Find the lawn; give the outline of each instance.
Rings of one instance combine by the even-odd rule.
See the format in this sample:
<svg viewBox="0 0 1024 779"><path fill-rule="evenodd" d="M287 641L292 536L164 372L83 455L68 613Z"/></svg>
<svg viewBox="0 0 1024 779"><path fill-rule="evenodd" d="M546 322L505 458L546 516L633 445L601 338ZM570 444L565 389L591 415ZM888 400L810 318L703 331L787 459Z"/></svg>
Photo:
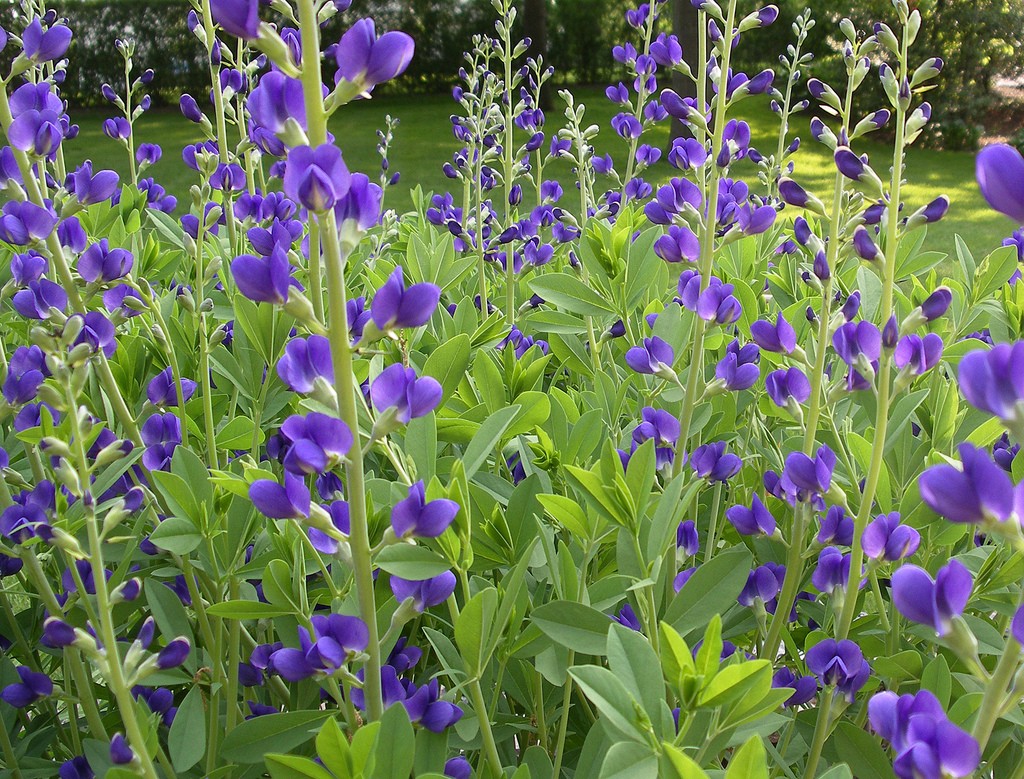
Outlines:
<svg viewBox="0 0 1024 779"><path fill-rule="evenodd" d="M409 191L419 184L426 191L444 192L453 184L441 173L441 166L456 148L448 118L456 106L447 96L384 96L351 104L337 113L331 127L350 167L376 177L380 160L375 150L376 132L388 114L400 119L391 156L392 169L402 173L400 182L389 193L389 206L401 210L410 204ZM985 255L1013 230L1008 220L987 208L974 181L974 153L912 149L907 159L908 211L943 193L953 202L947 218L930 229L927 242L930 249L952 252L954 234L961 234L975 254ZM197 181L196 174L181 163L180 148L198 139L196 127L172 109L153 111L142 118L137 129L138 141L161 143L166 156L150 173L185 205L189 186ZM125 171L125 152L101 133L100 125L107 114L81 110L73 115L81 128L80 137L67 146L69 165L90 157L96 165ZM810 140L806 119L797 119L796 132L805 142L796 156L796 179L827 201L832 187L833 167L828 150ZM577 98L591 106L587 118L603 127L597 142L598 153L610 152L620 159L625 147L608 126L614 109L599 89L578 89ZM740 115L751 123L754 145L769 153L776 147L777 119L761 102L753 98L742 104ZM892 151L883 144L865 140L857 142L856 151L869 154L877 171L885 178ZM670 179L674 169L662 162L647 174L653 184ZM649 143L664 146L667 140L668 124L650 133ZM566 183L571 175L567 165L552 165L549 172ZM558 109L550 111L549 129L562 118Z"/></svg>

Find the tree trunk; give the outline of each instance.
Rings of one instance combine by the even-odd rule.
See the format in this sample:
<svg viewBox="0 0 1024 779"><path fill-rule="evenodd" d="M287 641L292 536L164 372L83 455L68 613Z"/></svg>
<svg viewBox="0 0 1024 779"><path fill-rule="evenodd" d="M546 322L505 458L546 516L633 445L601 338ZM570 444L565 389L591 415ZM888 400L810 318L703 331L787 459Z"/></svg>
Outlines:
<svg viewBox="0 0 1024 779"><path fill-rule="evenodd" d="M694 74L699 76L698 71L698 11L689 0L672 0L672 14L673 30L682 47L684 59L689 65ZM672 77L672 89L682 97L696 97L696 85L677 71ZM689 137L691 134L689 130L680 120L673 118L672 122L669 143L676 137Z"/></svg>
<svg viewBox="0 0 1024 779"><path fill-rule="evenodd" d="M531 39L531 45L528 51L529 56L536 58L543 57L546 61L548 50L548 0L525 0L524 11L522 21L525 36ZM543 89L541 96L541 108L546 110L551 107L550 89Z"/></svg>

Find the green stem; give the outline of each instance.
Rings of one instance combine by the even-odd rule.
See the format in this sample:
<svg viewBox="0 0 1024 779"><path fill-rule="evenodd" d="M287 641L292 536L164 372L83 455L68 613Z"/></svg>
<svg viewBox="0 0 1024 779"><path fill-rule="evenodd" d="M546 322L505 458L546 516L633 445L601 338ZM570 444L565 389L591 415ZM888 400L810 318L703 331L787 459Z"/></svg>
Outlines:
<svg viewBox="0 0 1024 779"><path fill-rule="evenodd" d="M484 750L484 757L490 766L492 777L501 777L503 772L500 758L488 715L486 703L481 688L479 678L474 678L470 684L470 693L474 708L477 714Z"/></svg>
<svg viewBox="0 0 1024 779"><path fill-rule="evenodd" d="M1002 656L986 687L978 712L978 716L972 729L972 735L978 743L981 752L983 753L1000 714L1003 699L1019 665L1021 645L1011 636L1008 640Z"/></svg>
<svg viewBox="0 0 1024 779"><path fill-rule="evenodd" d="M805 768L804 779L813 779L821 756L821 752L829 730L831 710L835 696L835 691L833 687L829 686L822 691L819 703L818 714L810 751Z"/></svg>
<svg viewBox="0 0 1024 779"><path fill-rule="evenodd" d="M717 526L723 486L723 482L718 482L715 487L713 498L712 509L709 521L709 526L704 555L704 561L708 562L714 553L714 548L716 541Z"/></svg>
<svg viewBox="0 0 1024 779"><path fill-rule="evenodd" d="M803 556L806 532L810 522L811 511L809 504L800 503L794 511L793 531L787 552L786 571L775 612L771 620L761 656L770 660L774 660L778 651L783 629L792 610L803 576Z"/></svg>
<svg viewBox="0 0 1024 779"><path fill-rule="evenodd" d="M11 738L11 734L6 727L0 726L0 745L2 745L5 762L5 768L10 771L13 779L24 779L17 760L16 753Z"/></svg>
<svg viewBox="0 0 1024 779"><path fill-rule="evenodd" d="M572 678L567 672L563 692L562 708L557 738L555 746L555 754L554 765L551 775L554 779L560 779L560 770L564 759L565 743L567 734L569 717L571 709L571 700L573 685ZM567 668L574 664L575 656L574 650L569 650L567 658Z"/></svg>

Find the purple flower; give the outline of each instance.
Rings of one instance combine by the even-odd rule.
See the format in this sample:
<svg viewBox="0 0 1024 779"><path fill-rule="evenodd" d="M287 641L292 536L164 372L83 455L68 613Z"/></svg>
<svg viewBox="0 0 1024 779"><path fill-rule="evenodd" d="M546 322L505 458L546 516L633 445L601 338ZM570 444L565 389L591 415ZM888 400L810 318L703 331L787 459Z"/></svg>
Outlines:
<svg viewBox="0 0 1024 779"><path fill-rule="evenodd" d="M656 255L667 262L674 263L683 261L696 262L700 254L700 246L698 237L689 227L678 225L671 225L665 235L661 236L654 244L654 250Z"/></svg>
<svg viewBox="0 0 1024 779"><path fill-rule="evenodd" d="M182 442L180 420L176 414L167 413L165 414L155 414L149 417L143 425L141 431L142 440L146 447L142 460L144 466L151 471L158 470L166 470L169 466L174 450Z"/></svg>
<svg viewBox="0 0 1024 779"><path fill-rule="evenodd" d="M247 97L247 105L250 116L255 124L276 135L283 133L288 119L294 119L303 130L307 128L306 114L301 81L289 77L278 71L271 71L260 78L258 84Z"/></svg>
<svg viewBox="0 0 1024 779"><path fill-rule="evenodd" d="M767 320L757 320L751 324L751 336L757 345L763 350L771 352L790 354L796 349L796 335L794 327L779 313L774 326Z"/></svg>
<svg viewBox="0 0 1024 779"><path fill-rule="evenodd" d="M694 138L678 138L673 140L671 149L668 155L668 161L676 168L685 170L702 166L707 160L708 156L706 147Z"/></svg>
<svg viewBox="0 0 1024 779"><path fill-rule="evenodd" d="M395 597L400 603L412 598L415 611L420 612L445 602L455 589L456 583L456 576L449 571L429 579L414 581L392 576L390 580L390 586Z"/></svg>
<svg viewBox="0 0 1024 779"><path fill-rule="evenodd" d="M862 535L862 546L865 553L869 558L891 562L913 555L918 549L921 539L917 530L901 523L899 512L892 512L886 515L880 515L867 525Z"/></svg>
<svg viewBox="0 0 1024 779"><path fill-rule="evenodd" d="M116 350L115 328L108 318L100 311L90 311L84 315L76 314L71 317L81 319L83 323L74 343L76 345L86 343L94 353L102 350L107 357L111 357Z"/></svg>
<svg viewBox="0 0 1024 779"><path fill-rule="evenodd" d="M945 777L967 777L973 774L980 761L979 745L972 736L949 721L938 699L929 690L922 690L914 694L898 695L890 690L874 694L868 704L869 721L873 730L890 743L896 755L893 770L900 779L941 779Z"/></svg>
<svg viewBox="0 0 1024 779"><path fill-rule="evenodd" d="M81 205L87 206L107 200L113 195L119 182L119 176L112 170L102 170L93 175L92 162L87 160L74 172L68 176L65 185L66 189L76 197Z"/></svg>
<svg viewBox="0 0 1024 779"><path fill-rule="evenodd" d="M725 452L726 444L725 440L710 444L706 444L699 447L693 452L691 459L691 466L699 477L707 479L712 482L726 482L740 471L743 461L735 454Z"/></svg>
<svg viewBox="0 0 1024 779"><path fill-rule="evenodd" d="M116 733L112 738L109 749L109 754L111 762L115 765L128 765L137 760L137 758L124 736L120 733Z"/></svg>
<svg viewBox="0 0 1024 779"><path fill-rule="evenodd" d="M58 771L59 779L94 779L95 775L88 762L84 756L79 755L62 763Z"/></svg>
<svg viewBox="0 0 1024 779"><path fill-rule="evenodd" d="M899 369L906 369L911 375L921 375L934 367L942 356L943 342L942 337L934 333L928 333L923 337L913 334L905 336L898 342L894 354L894 362Z"/></svg>
<svg viewBox="0 0 1024 779"><path fill-rule="evenodd" d="M292 277L292 268L289 261L286 249L277 245L268 256L242 255L234 259L231 264L231 272L237 286L244 296L256 302L267 302L281 304L288 302L289 288L296 283Z"/></svg>
<svg viewBox="0 0 1024 779"><path fill-rule="evenodd" d="M822 593L829 594L846 587L850 576L851 554L844 555L839 549L833 546L826 546L819 554L818 562L811 579L813 585Z"/></svg>
<svg viewBox="0 0 1024 779"><path fill-rule="evenodd" d="M109 240L105 238L89 247L79 258L77 266L78 272L85 281L91 283L107 283L120 279L130 272L134 263L134 257L128 250L119 248L110 249Z"/></svg>
<svg viewBox="0 0 1024 779"><path fill-rule="evenodd" d="M321 379L329 385L335 380L329 340L325 336L312 335L307 338L294 338L289 341L282 356L277 365L277 372L282 381L294 392L305 394L312 392L317 380Z"/></svg>
<svg viewBox="0 0 1024 779"><path fill-rule="evenodd" d="M352 175L348 193L338 201L334 208L335 217L342 230L351 229L353 224L357 231L365 231L379 222L383 192L380 186L374 183L364 174L357 173Z"/></svg>
<svg viewBox="0 0 1024 779"><path fill-rule="evenodd" d="M251 40L259 37L259 0L211 0L210 8L214 22L220 26L228 33L242 39Z"/></svg>
<svg viewBox="0 0 1024 779"><path fill-rule="evenodd" d="M691 557L696 555L699 550L699 540L695 522L691 519L680 523L677 528L676 541L676 545L678 550L682 551L685 556Z"/></svg>
<svg viewBox="0 0 1024 779"><path fill-rule="evenodd" d="M316 412L312 412L305 416L292 415L281 425L281 433L290 443L282 464L286 470L298 476L323 473L333 468L340 463L353 444L353 435L345 423L338 418Z"/></svg>
<svg viewBox="0 0 1024 779"><path fill-rule="evenodd" d="M7 685L0 693L0 698L14 708L25 708L35 702L51 695L54 688L53 682L47 675L33 671L26 666L18 666L16 670L21 682Z"/></svg>
<svg viewBox="0 0 1024 779"><path fill-rule="evenodd" d="M614 621L636 632L642 632L642 625L631 604L627 602L621 608L618 613L611 617Z"/></svg>
<svg viewBox="0 0 1024 779"><path fill-rule="evenodd" d="M443 770L444 775L450 779L470 779L472 772L472 766L466 758L461 756L457 756L446 761Z"/></svg>
<svg viewBox="0 0 1024 779"><path fill-rule="evenodd" d="M424 484L421 479L409 488L408 497L396 503L391 512L391 527L399 538L419 537L424 538L435 538L441 535L453 521L458 513L460 507L455 501L444 499L426 501Z"/></svg>
<svg viewBox="0 0 1024 779"><path fill-rule="evenodd" d="M417 377L415 370L396 363L387 368L371 383L370 398L375 408L382 413L391 408L395 410L395 420L402 424L408 424L411 419L424 416L434 410L441 401L443 392L441 385L431 377Z"/></svg>
<svg viewBox="0 0 1024 779"><path fill-rule="evenodd" d="M1021 403L1024 398L1024 340L1011 344L998 344L989 351L982 349L971 352L964 356L960 363L958 373L960 388L966 399L973 405L1006 421L1018 420L1022 416Z"/></svg>
<svg viewBox="0 0 1024 779"><path fill-rule="evenodd" d="M981 150L977 156L976 165L976 177L981 192L991 207L1014 220L1018 224L1024 224L1024 157L1014 148L1005 144L994 144Z"/></svg>
<svg viewBox="0 0 1024 779"><path fill-rule="evenodd" d="M67 294L61 286L47 279L43 278L37 281L29 282L26 289L22 289L15 293L12 299L12 304L19 314L30 319L44 320L49 318L51 308L63 311L67 305Z"/></svg>
<svg viewBox="0 0 1024 779"><path fill-rule="evenodd" d="M837 641L833 639L824 639L806 652L805 661L809 670L817 676L822 685L835 687L846 696L848 701L852 702L856 693L868 680L870 673L870 667L857 644L849 640Z"/></svg>
<svg viewBox="0 0 1024 779"><path fill-rule="evenodd" d="M107 118L102 125L102 130L105 135L113 140L126 141L131 134L131 124L123 117Z"/></svg>
<svg viewBox="0 0 1024 779"><path fill-rule="evenodd" d="M37 241L45 240L52 232L59 220L50 207L38 206L28 201L12 201L5 203L0 214L0 240L18 246L24 246Z"/></svg>
<svg viewBox="0 0 1024 779"><path fill-rule="evenodd" d="M279 648L270 655L268 669L290 682L296 682L320 674L330 676L349 661L354 655L365 650L369 643L369 632L365 623L357 617L331 614L327 615L315 615L311 618L312 632L301 626L298 629L300 648Z"/></svg>
<svg viewBox="0 0 1024 779"><path fill-rule="evenodd" d="M918 485L922 500L934 511L950 521L958 523L983 523L987 521L1005 522L1014 511L1014 486L1008 474L993 461L985 451L966 442L958 447L962 463L962 470L946 464L934 466L927 469L919 476Z"/></svg>
<svg viewBox="0 0 1024 779"><path fill-rule="evenodd" d="M283 183L284 192L291 199L312 211L321 213L332 209L338 201L348 193L351 183L351 175L343 160L341 150L332 144L324 144L315 148L307 146L294 147L288 154Z"/></svg>
<svg viewBox="0 0 1024 779"><path fill-rule="evenodd" d="M737 600L741 605L751 607L758 599L765 605L777 597L781 589L781 581L777 576L774 568L768 565L760 566L749 572L747 581Z"/></svg>
<svg viewBox="0 0 1024 779"><path fill-rule="evenodd" d="M852 545L854 530L854 520L841 506L833 505L828 510L822 520L816 539L818 543L826 544L833 543L848 546Z"/></svg>
<svg viewBox="0 0 1024 779"><path fill-rule="evenodd" d="M784 702L783 706L787 708L805 704L813 700L817 692L817 680L812 676L798 676L788 667L782 666L772 677L772 688L793 688L794 694Z"/></svg>
<svg viewBox="0 0 1024 779"><path fill-rule="evenodd" d="M695 184L687 179L681 178L673 178L670 183L659 188L656 193L655 200L648 203L645 207L644 211L650 221L656 224L671 224L674 216L683 212L688 205L695 209L699 209L703 201L701 193Z"/></svg>
<svg viewBox="0 0 1024 779"><path fill-rule="evenodd" d="M405 33L396 31L388 32L378 38L373 20L368 18L357 21L342 37L336 49L335 55L338 68L336 82L344 80L354 84L360 93L370 93L376 85L400 76L407 68L412 58L415 47L413 39Z"/></svg>
<svg viewBox="0 0 1024 779"><path fill-rule="evenodd" d="M742 505L737 505L727 509L725 513L726 519L730 522L740 535L751 536L761 534L772 536L776 531L776 521L774 517L755 492L752 497L752 504L750 508Z"/></svg>
<svg viewBox="0 0 1024 779"><path fill-rule="evenodd" d="M72 39L72 31L66 26L62 24L53 25L44 31L39 17L34 17L22 34L23 51L26 57L37 63L54 61L60 59L66 52Z"/></svg>
<svg viewBox="0 0 1024 779"><path fill-rule="evenodd" d="M893 603L902 615L913 622L931 626L940 637L951 633L953 618L961 615L970 597L973 584L971 573L957 560L951 560L948 564L939 569L934 579L922 568L906 563L893 573L891 581Z"/></svg>
<svg viewBox="0 0 1024 779"><path fill-rule="evenodd" d="M50 373L46 363L45 355L40 347L34 346L19 346L9 358L8 371L3 386L3 397L9 404L18 405L34 400L39 387Z"/></svg>
<svg viewBox="0 0 1024 779"><path fill-rule="evenodd" d="M881 334L876 325L869 322L862 321L858 323L848 322L840 326L833 336L833 347L846 364L852 368L862 364L864 358L869 362L873 362L879 359L881 352Z"/></svg>
<svg viewBox="0 0 1024 779"><path fill-rule="evenodd" d="M738 320L742 314L742 306L737 298L733 295L734 285L724 283L712 276L711 284L698 296L696 312L702 319L722 325L730 324Z"/></svg>
<svg viewBox="0 0 1024 779"><path fill-rule="evenodd" d="M156 375L147 386L147 398L153 405L173 407L179 405L177 389L177 384L174 380L172 371L169 366ZM197 383L189 379L182 377L180 381L185 403L191 398L197 389Z"/></svg>
<svg viewBox="0 0 1024 779"><path fill-rule="evenodd" d="M249 496L257 510L271 519L304 519L310 516L311 495L302 478L286 471L283 486L272 480L262 479L254 481L249 487Z"/></svg>
<svg viewBox="0 0 1024 779"><path fill-rule="evenodd" d="M724 389L728 391L741 391L749 388L755 384L761 373L757 363L760 357L759 350L756 344L748 344L741 347L738 341L734 339L726 348L726 355L716 366L716 378Z"/></svg>
<svg viewBox="0 0 1024 779"><path fill-rule="evenodd" d="M780 482L780 486L791 502L812 500L828 492L831 485L833 471L836 463L836 456L828 446L822 445L812 458L801 452L793 452L787 456Z"/></svg>
<svg viewBox="0 0 1024 779"><path fill-rule="evenodd" d="M179 637L171 641L158 653L156 662L157 666L161 671L178 667L184 663L190 653L191 647L189 640L183 637Z"/></svg>
<svg viewBox="0 0 1024 779"><path fill-rule="evenodd" d="M675 457L675 447L680 434L680 423L675 416L664 410L657 410L652 407L644 407L641 412L642 422L633 430L632 439L635 444L640 444L647 440L651 439L655 440L656 464L659 468L672 464Z"/></svg>
<svg viewBox="0 0 1024 779"><path fill-rule="evenodd" d="M798 404L806 402L810 396L811 388L810 382L802 371L796 367L792 367L787 370L781 369L772 372L766 378L766 389L769 396L776 405L784 408L789 406L791 400Z"/></svg>
<svg viewBox="0 0 1024 779"><path fill-rule="evenodd" d="M436 285L426 282L405 286L402 267L398 266L391 274L375 295L370 306L370 315L378 329L383 332L396 328L411 328L426 325L436 309L440 298L440 288Z"/></svg>
<svg viewBox="0 0 1024 779"><path fill-rule="evenodd" d="M670 379L675 378L676 374L672 368L675 358L674 352L669 344L657 336L650 338L645 338L642 345L633 347L626 351L625 360L628 366L638 373L656 375L662 378Z"/></svg>

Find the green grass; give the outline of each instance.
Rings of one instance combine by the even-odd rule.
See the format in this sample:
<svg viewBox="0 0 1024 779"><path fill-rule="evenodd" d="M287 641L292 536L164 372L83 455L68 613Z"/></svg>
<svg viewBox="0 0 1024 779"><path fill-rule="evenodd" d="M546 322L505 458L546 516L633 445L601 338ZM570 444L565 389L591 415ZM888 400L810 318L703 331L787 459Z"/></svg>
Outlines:
<svg viewBox="0 0 1024 779"><path fill-rule="evenodd" d="M400 119L391 155L392 169L402 172L400 183L388 192L388 205L400 211L410 206L409 192L418 185L426 191L445 192L454 184L442 175L441 166L457 147L450 130L450 114L457 106L446 96L387 96L348 105L338 112L331 126L350 168L377 176L376 132L388 114ZM927 248L953 254L953 235L960 234L974 253L982 257L994 248L1013 230L1009 221L987 207L975 184L973 153L937 151L912 148L907 158L907 213L943 193L951 197L952 205L946 218L929 229ZM181 162L180 150L185 144L197 140L196 128L175 110L169 109L144 115L137 129L137 142L157 142L164 147L164 159L148 173L179 198L181 209L188 203L188 189L198 177ZM102 135L100 127L105 113L82 111L73 114L81 129L80 137L66 146L69 166L90 157L97 166L126 171L126 155L122 148ZM834 171L829 151L810 139L806 118L797 120L794 132L805 141L796 157L795 179L827 201L831 193ZM577 99L588 104L587 122L600 124L602 130L596 144L599 153L610 152L621 161L625 147L607 125L615 110L597 89L579 89ZM768 154L775 150L778 123L767 107L752 99L740 105L740 116L751 123L754 145ZM885 179L891 163L891 148L867 139L857 142L856 151L869 154L874 168ZM653 184L665 182L675 171L663 161L646 175ZM569 191L571 175L567 165L556 161L549 170ZM663 146L667 143L667 125L652 132L648 142ZM549 111L549 129L560 124L560 109Z"/></svg>

